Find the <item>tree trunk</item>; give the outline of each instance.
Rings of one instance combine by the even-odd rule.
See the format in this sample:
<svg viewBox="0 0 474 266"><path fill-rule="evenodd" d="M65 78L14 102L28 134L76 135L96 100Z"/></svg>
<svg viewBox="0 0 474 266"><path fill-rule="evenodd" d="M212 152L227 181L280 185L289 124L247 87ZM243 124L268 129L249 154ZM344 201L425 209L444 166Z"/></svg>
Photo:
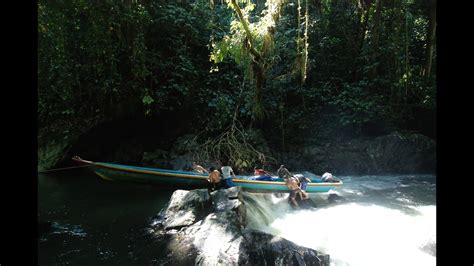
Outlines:
<svg viewBox="0 0 474 266"><path fill-rule="evenodd" d="M431 0L430 3L430 11L428 29L427 40L426 60L424 70L424 75L422 75L426 78L429 78L431 73L432 60L433 56L433 52L435 43L436 23L437 23L436 18L436 0Z"/></svg>
<svg viewBox="0 0 474 266"><path fill-rule="evenodd" d="M357 62L360 55L361 54L366 36L367 28L369 17L369 13L371 6L370 2L369 4L365 5L361 4L359 10L359 21L363 20L361 25L359 28L357 53L356 58L355 56L356 62L352 71L353 75L353 82L357 82L359 79L358 66Z"/></svg>
<svg viewBox="0 0 474 266"><path fill-rule="evenodd" d="M382 0L377 0L376 3L376 8L374 16L372 31L373 37L372 46L372 50L371 62L369 63L373 64L376 63L379 47L379 35L381 20L381 16ZM376 66L370 71L370 76L372 79L376 77L377 71L377 66Z"/></svg>
<svg viewBox="0 0 474 266"><path fill-rule="evenodd" d="M257 62L261 56L259 52L255 49L255 43L251 34L247 20L244 18L240 8L236 1L237 0L231 0L231 2L238 16L239 20L244 28L244 29L246 33L247 39L249 43L249 50L252 55L257 58Z"/></svg>

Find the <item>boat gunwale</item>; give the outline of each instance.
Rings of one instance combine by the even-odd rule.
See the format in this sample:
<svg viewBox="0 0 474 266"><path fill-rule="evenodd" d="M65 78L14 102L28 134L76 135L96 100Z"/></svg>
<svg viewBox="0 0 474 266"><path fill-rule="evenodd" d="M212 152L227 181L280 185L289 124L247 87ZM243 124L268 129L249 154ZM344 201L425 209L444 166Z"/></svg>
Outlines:
<svg viewBox="0 0 474 266"><path fill-rule="evenodd" d="M152 171L150 170L140 169L141 167L133 166L133 168L125 165L115 164L111 165L107 163L95 162L90 162L90 164L100 167L108 168L116 170L131 172L148 174L162 176L170 176L186 178L197 179L207 179L208 175L199 174L197 173L195 174L191 172L186 173L181 171L173 170L169 170L154 168L157 169ZM286 186L286 183L281 181L268 181L254 180L250 180L239 178L233 178L233 183L263 184L274 185ZM344 183L341 181L337 183L319 182L311 182L306 185L311 187L321 186L330 187L340 186Z"/></svg>

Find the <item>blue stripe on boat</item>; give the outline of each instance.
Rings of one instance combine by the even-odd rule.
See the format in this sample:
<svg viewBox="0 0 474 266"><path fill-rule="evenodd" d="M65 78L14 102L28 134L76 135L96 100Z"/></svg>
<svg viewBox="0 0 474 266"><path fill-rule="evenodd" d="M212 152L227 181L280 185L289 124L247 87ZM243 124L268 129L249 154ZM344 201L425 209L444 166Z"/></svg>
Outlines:
<svg viewBox="0 0 474 266"><path fill-rule="evenodd" d="M109 179L125 181L133 181L149 183L153 183L165 185L187 187L199 187L203 188L207 187L207 175L189 171L170 170L164 169L116 164L109 163L93 162L86 162L95 165L96 169L95 172L105 179ZM235 184L247 190L265 192L278 192L287 193L289 192L284 180L276 177L271 181L263 181L255 180L256 176L248 176L238 175L233 179ZM342 182L333 184L324 182L321 180L310 176L311 181L308 185L306 191L309 193L322 192L326 192L343 184Z"/></svg>

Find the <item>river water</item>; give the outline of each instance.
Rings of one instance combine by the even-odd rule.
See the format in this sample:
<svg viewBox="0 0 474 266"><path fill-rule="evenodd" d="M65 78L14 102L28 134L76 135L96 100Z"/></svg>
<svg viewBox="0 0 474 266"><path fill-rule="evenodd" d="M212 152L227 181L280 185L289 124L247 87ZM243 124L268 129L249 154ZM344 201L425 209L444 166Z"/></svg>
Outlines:
<svg viewBox="0 0 474 266"><path fill-rule="evenodd" d="M406 175L402 176L349 176L339 177L345 183L342 187L328 193L310 195L318 208L311 210L290 210L287 203L287 196L246 194L247 201L253 203L248 205L249 227L283 237L305 247L312 248L331 255L331 265L343 266L347 265L356 266L400 265L409 266L436 265L436 177L428 175ZM335 193L344 198L344 202L330 203L328 197L330 193Z"/></svg>
<svg viewBox="0 0 474 266"><path fill-rule="evenodd" d="M244 193L244 199L247 207L249 223L248 228L256 229L280 236L301 245L330 254L332 265L365 265L436 265L436 177L429 175L406 175L402 176L342 176L343 186L331 192L343 197L343 202L332 203L328 201L329 193L310 194L318 208L310 210L291 210L287 204L288 194L266 194ZM140 265L152 261L153 251L146 252L148 245L143 234L151 219L168 201L174 191L149 185L117 183L105 181L83 169L38 175L38 211L40 220L52 222L50 230L38 237L38 265L97 265Z"/></svg>
<svg viewBox="0 0 474 266"><path fill-rule="evenodd" d="M106 181L87 171L81 170L58 171L54 174L38 174L38 211L40 220L52 222L51 229L38 238L38 265L121 265L140 264L136 258L146 243L139 238L143 235L143 230L149 223L151 217L157 214L165 205L174 191L144 184L131 184Z"/></svg>

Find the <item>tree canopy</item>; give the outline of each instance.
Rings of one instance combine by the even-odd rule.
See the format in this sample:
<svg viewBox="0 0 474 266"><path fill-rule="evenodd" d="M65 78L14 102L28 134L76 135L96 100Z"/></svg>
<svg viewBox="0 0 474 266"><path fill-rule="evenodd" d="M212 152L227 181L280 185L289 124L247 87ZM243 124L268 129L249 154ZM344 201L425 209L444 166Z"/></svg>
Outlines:
<svg viewBox="0 0 474 266"><path fill-rule="evenodd" d="M144 0L100 1L70 0L39 0L38 5L38 111L40 128L45 131L75 130L83 131L100 122L129 116L152 117L165 112L174 112L200 122L189 125L191 130L200 131L207 128L209 133L217 135L237 120L253 127L272 128L265 133L282 147L308 134L323 115L332 114L335 122L359 133L397 129L420 131L429 135L434 130L422 122L428 116L434 116L436 108L436 0L244 0L148 1Z"/></svg>

